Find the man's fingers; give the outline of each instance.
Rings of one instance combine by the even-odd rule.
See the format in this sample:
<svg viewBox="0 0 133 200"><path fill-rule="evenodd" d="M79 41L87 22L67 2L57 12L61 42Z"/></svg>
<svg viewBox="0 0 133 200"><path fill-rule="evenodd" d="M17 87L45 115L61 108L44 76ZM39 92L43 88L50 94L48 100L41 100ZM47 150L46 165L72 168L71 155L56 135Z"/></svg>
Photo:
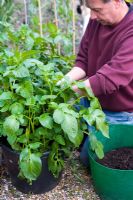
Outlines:
<svg viewBox="0 0 133 200"><path fill-rule="evenodd" d="M75 84L74 86L72 86L73 91L76 93L77 93L82 96L82 94L83 96L85 92L77 87Z"/></svg>

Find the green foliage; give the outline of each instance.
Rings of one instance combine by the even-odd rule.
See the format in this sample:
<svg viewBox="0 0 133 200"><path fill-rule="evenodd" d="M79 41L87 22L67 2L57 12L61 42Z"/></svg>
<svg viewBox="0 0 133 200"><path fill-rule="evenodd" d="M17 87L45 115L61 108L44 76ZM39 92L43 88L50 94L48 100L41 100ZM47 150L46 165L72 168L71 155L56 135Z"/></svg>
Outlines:
<svg viewBox="0 0 133 200"><path fill-rule="evenodd" d="M14 4L12 0L1 0L0 3L0 22L8 22L10 19L11 15L13 12L13 10ZM0 30L4 29L3 28L2 24L0 24Z"/></svg>
<svg viewBox="0 0 133 200"><path fill-rule="evenodd" d="M58 31L56 26L55 25L55 17L54 2L52 1L46 1L42 0L41 2L42 20L43 30L43 34L49 41L54 39L54 43L59 44L60 42L61 54L72 56L72 36L73 32L72 23L72 2L69 0L64 1L60 0L56 0L56 9L58 21ZM32 0L27 4L27 8L28 12L27 15L28 19L28 23L32 30L39 33L39 24L38 5L38 1L36 0ZM16 3L15 6L16 10L21 10L20 17L24 11L24 7L23 2L18 2L16 6ZM17 16L18 18L18 13L14 14L15 21L11 20L15 27L16 26ZM22 24L24 20L22 15L22 19L20 19L20 20ZM28 40L28 42L32 44L32 40ZM51 30L56 30L57 31L53 31ZM46 36L50 35L49 36L49 37Z"/></svg>
<svg viewBox="0 0 133 200"><path fill-rule="evenodd" d="M133 3L133 0L126 0L126 2L131 3Z"/></svg>
<svg viewBox="0 0 133 200"><path fill-rule="evenodd" d="M96 155L100 158L103 158L104 154L103 150L103 146L101 142L97 140L96 135L96 130L100 131L105 137L109 138L109 128L108 124L105 119L105 115L98 100L94 95L91 90L90 90L86 88L85 87L82 81L80 82L78 82L77 85L80 89L84 89L88 95L88 99L90 102L90 107L86 108L88 109L82 107L79 113L80 114L82 115L84 119L89 125L93 127L93 131L89 133L90 140L90 144L93 151L95 151Z"/></svg>
<svg viewBox="0 0 133 200"><path fill-rule="evenodd" d="M0 93L0 109L1 129L2 135L7 137L8 142L12 148L20 153L19 165L20 169L19 177L20 176L26 179L31 183L38 177L41 171L42 166L40 157L42 156L45 151L49 151L48 164L49 169L56 178L58 176L64 165L64 160L62 155L67 154L80 145L83 138L83 132L86 128L86 123L83 118L91 125L92 125L102 132L107 138L108 134L108 129L105 121L105 117L101 110L100 105L98 101L89 90L86 90L91 104L90 108L86 109L81 107L80 112L74 107L75 103L79 103L80 97L75 94L71 88L71 85L68 80L61 88L57 83L64 76L61 71L67 72L74 62L72 57L59 56L54 41L49 37L41 38L38 33L32 31L26 26L21 26L19 30L15 31L7 24L6 39L3 41L0 56L0 82L1 86ZM98 142L97 145L92 145L97 154L101 156L101 146ZM80 88L84 88L84 84L77 83ZM31 45L27 46L27 42L30 37ZM54 26L51 26L53 31L55 31Z"/></svg>
<svg viewBox="0 0 133 200"><path fill-rule="evenodd" d="M36 154L35 153L31 153L30 149L26 148L23 150L22 151L20 157L20 170L21 170L19 174L20 177L22 177L22 176L29 180L30 184L34 179L35 181L40 174L41 172L42 165L40 157ZM35 148L37 148L37 145L35 145ZM30 144L31 150L32 148Z"/></svg>

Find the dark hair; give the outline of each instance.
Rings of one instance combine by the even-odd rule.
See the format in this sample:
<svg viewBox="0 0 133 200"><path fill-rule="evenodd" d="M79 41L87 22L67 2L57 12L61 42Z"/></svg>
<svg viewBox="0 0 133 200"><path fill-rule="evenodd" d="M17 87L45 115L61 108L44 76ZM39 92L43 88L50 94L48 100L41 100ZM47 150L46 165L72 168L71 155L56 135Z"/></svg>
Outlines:
<svg viewBox="0 0 133 200"><path fill-rule="evenodd" d="M107 3L111 1L112 0L100 0L103 1L105 3ZM132 5L129 3L129 2L125 1L128 6ZM82 2L83 5L83 0L82 0L79 1ZM85 1L87 0L84 0ZM123 0L123 1L124 1L125 0Z"/></svg>
<svg viewBox="0 0 133 200"><path fill-rule="evenodd" d="M107 3L111 1L112 0L100 0L104 3ZM83 5L83 0L81 1L82 3ZM85 1L86 1L87 0L85 0Z"/></svg>

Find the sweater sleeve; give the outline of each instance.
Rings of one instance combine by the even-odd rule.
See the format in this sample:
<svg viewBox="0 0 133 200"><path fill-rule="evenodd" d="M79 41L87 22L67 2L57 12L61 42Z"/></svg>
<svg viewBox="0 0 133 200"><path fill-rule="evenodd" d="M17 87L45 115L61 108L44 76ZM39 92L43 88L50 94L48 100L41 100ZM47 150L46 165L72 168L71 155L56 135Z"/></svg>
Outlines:
<svg viewBox="0 0 133 200"><path fill-rule="evenodd" d="M125 87L131 83L132 80L133 82L133 33L123 38L124 39L120 41L116 51L114 55L110 61L109 61L100 68L95 75L91 76L89 79L91 87L96 97L104 94L109 94L113 93L123 87Z"/></svg>
<svg viewBox="0 0 133 200"><path fill-rule="evenodd" d="M79 48L79 53L78 51L77 57L75 62L75 66L80 68L84 70L86 72L88 64L88 50L89 38L88 40L89 36L88 38L90 23L90 21L83 36L81 40Z"/></svg>

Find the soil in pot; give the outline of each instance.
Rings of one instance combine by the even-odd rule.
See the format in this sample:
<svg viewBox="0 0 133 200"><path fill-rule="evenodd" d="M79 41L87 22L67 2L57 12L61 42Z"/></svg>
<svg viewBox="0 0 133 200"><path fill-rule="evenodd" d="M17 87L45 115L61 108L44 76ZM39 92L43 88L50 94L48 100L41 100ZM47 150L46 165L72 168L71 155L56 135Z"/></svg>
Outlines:
<svg viewBox="0 0 133 200"><path fill-rule="evenodd" d="M105 153L105 155L103 159L97 159L97 162L107 167L115 169L128 170L133 170L133 148L126 147L122 147L122 148L115 149L109 152Z"/></svg>

